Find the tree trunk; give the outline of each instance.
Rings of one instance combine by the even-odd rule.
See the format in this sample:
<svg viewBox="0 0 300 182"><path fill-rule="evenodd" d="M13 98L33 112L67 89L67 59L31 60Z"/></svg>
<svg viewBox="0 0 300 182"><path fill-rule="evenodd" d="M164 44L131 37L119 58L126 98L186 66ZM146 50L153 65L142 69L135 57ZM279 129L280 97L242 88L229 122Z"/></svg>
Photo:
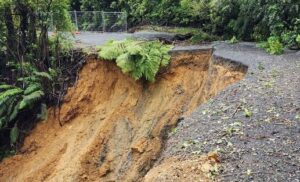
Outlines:
<svg viewBox="0 0 300 182"><path fill-rule="evenodd" d="M40 49L39 54L41 55L39 55L41 63L43 63L43 66L46 66L42 69L44 69L44 71L51 66L50 65L49 58L49 54L48 37L48 32L47 27L45 24L43 27L42 25L41 31L39 45Z"/></svg>
<svg viewBox="0 0 300 182"><path fill-rule="evenodd" d="M5 23L7 30L7 36L6 34L7 41L6 39L7 53L8 53L6 59L9 61L15 60L17 59L16 54L16 43L15 30L14 26L13 17L10 6L6 6L5 8L4 6L4 15Z"/></svg>
<svg viewBox="0 0 300 182"><path fill-rule="evenodd" d="M36 16L35 12L31 9L29 11L29 32L28 39L31 47L30 52L32 56L32 57L36 58L37 56L37 48L36 50L37 41L36 24Z"/></svg>
<svg viewBox="0 0 300 182"><path fill-rule="evenodd" d="M29 16L28 15L28 9L27 5L26 5L22 3L17 3L17 7L16 7L18 14L19 12L20 18L20 35L19 48L21 56L23 56L25 55L27 51L27 47L28 41L27 39L28 27L29 24L28 23Z"/></svg>

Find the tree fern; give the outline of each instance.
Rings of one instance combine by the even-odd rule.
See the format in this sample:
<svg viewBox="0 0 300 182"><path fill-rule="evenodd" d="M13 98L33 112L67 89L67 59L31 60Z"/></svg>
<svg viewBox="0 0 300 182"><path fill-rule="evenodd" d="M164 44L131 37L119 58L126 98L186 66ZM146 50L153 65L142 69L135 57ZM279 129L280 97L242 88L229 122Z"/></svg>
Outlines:
<svg viewBox="0 0 300 182"><path fill-rule="evenodd" d="M143 41L125 40L123 41L111 41L102 46L99 55L102 58L108 60L115 60L117 65L121 68L122 72L130 75L136 80L140 79L143 77L147 80L151 82L155 82L155 77L161 67L166 66L169 64L171 56L170 57L169 52L172 48L172 46L164 45L158 41Z"/></svg>

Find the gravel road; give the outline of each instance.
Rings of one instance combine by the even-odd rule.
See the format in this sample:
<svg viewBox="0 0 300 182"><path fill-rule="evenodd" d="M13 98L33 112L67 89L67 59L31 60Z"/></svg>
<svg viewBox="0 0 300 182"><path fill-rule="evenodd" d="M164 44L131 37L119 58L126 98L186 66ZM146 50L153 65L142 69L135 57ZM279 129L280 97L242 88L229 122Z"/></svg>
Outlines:
<svg viewBox="0 0 300 182"><path fill-rule="evenodd" d="M222 166L217 177L218 181L290 181L295 182L300 180L300 52L292 51L286 51L285 55L275 56L269 55L259 49L252 43L242 43L231 45L223 42L215 43L215 50L213 54L216 57L222 57L234 62L241 63L248 66L248 71L244 80L229 87L207 103L202 105L190 116L184 119L178 126L176 132L168 139L161 160L175 155L184 158L207 153L211 151L217 151L220 153Z"/></svg>

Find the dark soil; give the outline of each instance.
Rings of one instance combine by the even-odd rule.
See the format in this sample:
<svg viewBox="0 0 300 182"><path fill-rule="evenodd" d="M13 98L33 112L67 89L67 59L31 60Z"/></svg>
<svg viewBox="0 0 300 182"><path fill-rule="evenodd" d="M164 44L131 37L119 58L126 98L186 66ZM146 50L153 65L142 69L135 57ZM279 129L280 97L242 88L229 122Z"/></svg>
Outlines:
<svg viewBox="0 0 300 182"><path fill-rule="evenodd" d="M277 56L268 55L251 43L242 43L233 45L229 45L225 43L217 43L214 54L215 58L219 56L248 66L248 72L244 80L231 86L207 103L198 108L192 115L182 121L176 130L174 130L166 144L166 148L161 157L160 161L173 156L179 156L183 158L191 158L192 156L205 154L211 151L218 151L221 158L221 165L216 180L221 181L300 181L300 52L293 51L286 51L285 55Z"/></svg>

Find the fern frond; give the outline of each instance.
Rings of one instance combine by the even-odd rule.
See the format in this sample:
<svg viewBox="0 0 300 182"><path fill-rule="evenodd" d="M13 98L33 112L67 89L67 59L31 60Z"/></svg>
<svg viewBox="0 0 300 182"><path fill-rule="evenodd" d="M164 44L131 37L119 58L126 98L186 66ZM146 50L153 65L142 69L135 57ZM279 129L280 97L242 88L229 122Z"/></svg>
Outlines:
<svg viewBox="0 0 300 182"><path fill-rule="evenodd" d="M12 88L14 89L10 89L0 93L0 107L4 102L8 101L6 99L10 97L12 97L20 94L23 93L23 90L19 88Z"/></svg>
<svg viewBox="0 0 300 182"><path fill-rule="evenodd" d="M117 58L119 56L126 52L126 43L125 45L124 41L110 41L103 46L102 46L100 51L99 54L100 57L107 60L113 60Z"/></svg>
<svg viewBox="0 0 300 182"><path fill-rule="evenodd" d="M18 102L17 106L16 104L12 112L9 116L8 122L10 122L14 120L18 115L19 114L19 110L20 102Z"/></svg>
<svg viewBox="0 0 300 182"><path fill-rule="evenodd" d="M129 54L127 53L125 54L123 54L119 56L116 60L117 66L119 66L121 69L123 73L128 73L134 70L135 69L135 65L133 61L131 59Z"/></svg>
<svg viewBox="0 0 300 182"><path fill-rule="evenodd" d="M42 88L41 84L37 83L34 83L30 85L25 89L24 94L24 95L28 95L36 91L41 90L42 90Z"/></svg>
<svg viewBox="0 0 300 182"><path fill-rule="evenodd" d="M5 102L4 101L2 105L0 105L0 117L4 115L4 114L7 115L11 113L12 111L12 109L15 104L17 100L17 98L13 97L8 97Z"/></svg>
<svg viewBox="0 0 300 182"><path fill-rule="evenodd" d="M34 83L40 83L41 81L41 80L39 77L35 76L27 76L29 77L24 77L18 78L19 83L20 82L23 82L28 85Z"/></svg>
<svg viewBox="0 0 300 182"><path fill-rule="evenodd" d="M140 54L140 53L142 50L143 49L142 46L141 46L137 43L131 43L131 45L129 45L126 47L126 51L131 55L136 55Z"/></svg>
<svg viewBox="0 0 300 182"><path fill-rule="evenodd" d="M0 91L2 92L6 90L16 88L16 87L12 85L2 84L0 86Z"/></svg>
<svg viewBox="0 0 300 182"><path fill-rule="evenodd" d="M38 102L44 95L44 92L40 90L38 91L36 91L28 95L24 96L23 95L23 99L20 103L19 110L22 110L23 109L32 107L34 103Z"/></svg>
<svg viewBox="0 0 300 182"><path fill-rule="evenodd" d="M17 141L19 137L19 130L17 126L15 126L15 127L11 129L10 134L10 140L11 144L15 144Z"/></svg>
<svg viewBox="0 0 300 182"><path fill-rule="evenodd" d="M38 77L41 78L45 78L49 80L53 80L52 76L48 73L46 72L40 72L34 71L33 74Z"/></svg>

